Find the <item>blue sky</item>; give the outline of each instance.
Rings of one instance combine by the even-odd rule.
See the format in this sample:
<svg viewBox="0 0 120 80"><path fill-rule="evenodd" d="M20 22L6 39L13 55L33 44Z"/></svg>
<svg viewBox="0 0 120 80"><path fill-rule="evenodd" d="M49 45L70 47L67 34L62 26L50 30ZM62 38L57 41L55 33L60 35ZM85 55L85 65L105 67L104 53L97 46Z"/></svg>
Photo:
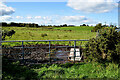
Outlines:
<svg viewBox="0 0 120 80"><path fill-rule="evenodd" d="M89 2L91 0L86 0L87 2L71 2L74 0L67 0L69 1L61 2L13 2L1 3L5 8L4 10L0 10L2 13L0 17L2 17L1 20L5 22L20 22L33 23L37 23L41 25L41 24L48 25L55 25L66 24L70 24L79 25L85 23L85 24L94 25L100 22L104 24L105 24L105 21L108 24L113 24L118 25L118 7L116 7L116 3L110 2L105 3L105 0L102 0L102 2ZM82 0L77 0L80 1ZM97 0L99 1L101 0ZM9 10L6 10L7 9Z"/></svg>

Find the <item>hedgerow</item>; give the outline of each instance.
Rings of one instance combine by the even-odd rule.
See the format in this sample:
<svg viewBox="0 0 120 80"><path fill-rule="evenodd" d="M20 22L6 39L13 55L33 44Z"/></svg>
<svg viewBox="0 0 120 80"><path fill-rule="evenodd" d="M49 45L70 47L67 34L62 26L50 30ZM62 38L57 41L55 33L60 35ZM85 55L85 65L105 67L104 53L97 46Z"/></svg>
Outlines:
<svg viewBox="0 0 120 80"><path fill-rule="evenodd" d="M99 33L99 36L95 38L90 39L86 45L84 51L84 55L86 63L87 62L95 61L100 62L107 62L105 61L109 62L118 63L120 62L120 31L118 34L117 30L116 32L114 28L112 29L108 29L108 28L106 29L101 29Z"/></svg>

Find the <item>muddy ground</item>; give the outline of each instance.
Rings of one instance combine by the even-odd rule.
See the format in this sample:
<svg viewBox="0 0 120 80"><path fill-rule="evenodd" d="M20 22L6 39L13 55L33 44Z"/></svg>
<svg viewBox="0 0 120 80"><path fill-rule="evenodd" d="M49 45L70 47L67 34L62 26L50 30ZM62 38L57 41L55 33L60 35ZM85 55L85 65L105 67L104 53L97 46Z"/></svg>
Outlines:
<svg viewBox="0 0 120 80"><path fill-rule="evenodd" d="M39 64L48 63L52 62L50 63L63 63L70 62L70 59L69 61L68 56L70 52L69 52L72 47L73 49L73 47L66 45L67 46L63 45L51 45L51 50L50 48L51 53L49 55L49 45L45 44L47 45L39 44L41 45L24 45L24 49L20 48L23 46L6 47L2 47L2 54L12 60L16 60L23 61L23 56L24 58L24 62L27 64L33 64L31 63L35 64L33 63ZM58 46L63 46L63 49L62 47L60 48L55 48ZM24 56L23 54L24 51ZM68 52L65 52L66 51Z"/></svg>

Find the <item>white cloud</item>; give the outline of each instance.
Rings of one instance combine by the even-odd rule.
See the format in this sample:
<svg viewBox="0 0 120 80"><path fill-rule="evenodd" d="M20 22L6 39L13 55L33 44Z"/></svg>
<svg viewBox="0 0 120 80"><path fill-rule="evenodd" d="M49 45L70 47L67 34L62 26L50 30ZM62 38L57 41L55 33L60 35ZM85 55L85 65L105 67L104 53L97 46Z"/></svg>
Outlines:
<svg viewBox="0 0 120 80"><path fill-rule="evenodd" d="M17 19L23 19L23 17L21 16L16 16Z"/></svg>
<svg viewBox="0 0 120 80"><path fill-rule="evenodd" d="M112 10L119 5L113 0L68 0L67 5L68 6L76 10L85 12L90 13L103 13L108 12Z"/></svg>
<svg viewBox="0 0 120 80"><path fill-rule="evenodd" d="M85 20L86 20L88 19L84 16L65 16L64 15L63 20L71 22L77 22Z"/></svg>
<svg viewBox="0 0 120 80"><path fill-rule="evenodd" d="M66 2L68 0L5 0L8 2Z"/></svg>
<svg viewBox="0 0 120 80"><path fill-rule="evenodd" d="M5 3L0 1L0 16L7 15L11 14L15 12L15 10L11 7L6 6Z"/></svg>
<svg viewBox="0 0 120 80"><path fill-rule="evenodd" d="M32 21L26 21L21 23L33 23L40 24L38 22Z"/></svg>
<svg viewBox="0 0 120 80"><path fill-rule="evenodd" d="M39 16L31 17L33 16L28 16L24 18L21 16L17 16L14 18L20 19L24 19L24 21L30 22L28 21L33 22L31 21L35 22L39 22L39 24L46 24L44 25L51 24L79 24L77 25L85 23L87 24L94 23L96 22L91 19L84 16L61 16L57 15L59 16Z"/></svg>
<svg viewBox="0 0 120 80"><path fill-rule="evenodd" d="M93 24L97 23L93 20L84 16L61 16L57 15L59 16L36 16L34 17L28 16L24 18L21 16L12 17L10 16L2 16L2 20L10 20L12 18L18 19L17 22L24 22L35 23L39 23L41 25L59 25L66 24L71 25L69 24L79 25L84 23L87 24Z"/></svg>
<svg viewBox="0 0 120 80"><path fill-rule="evenodd" d="M46 16L42 17L42 19L47 20L51 20L51 16Z"/></svg>
<svg viewBox="0 0 120 80"><path fill-rule="evenodd" d="M29 16L25 18L29 19L33 19L32 18L31 16Z"/></svg>
<svg viewBox="0 0 120 80"><path fill-rule="evenodd" d="M0 21L9 21L13 18L11 16L0 16Z"/></svg>
<svg viewBox="0 0 120 80"><path fill-rule="evenodd" d="M42 23L45 24L49 24L53 23L53 18L50 16L45 16L41 18Z"/></svg>
<svg viewBox="0 0 120 80"><path fill-rule="evenodd" d="M76 24L77 25L85 23L87 24L94 23L96 22L94 21L93 20L88 18L84 16L64 16L60 19L61 20L57 22L63 21L63 23L72 24ZM59 20L59 19L58 18L58 20Z"/></svg>
<svg viewBox="0 0 120 80"><path fill-rule="evenodd" d="M43 17L39 16L35 16L35 19L41 19Z"/></svg>

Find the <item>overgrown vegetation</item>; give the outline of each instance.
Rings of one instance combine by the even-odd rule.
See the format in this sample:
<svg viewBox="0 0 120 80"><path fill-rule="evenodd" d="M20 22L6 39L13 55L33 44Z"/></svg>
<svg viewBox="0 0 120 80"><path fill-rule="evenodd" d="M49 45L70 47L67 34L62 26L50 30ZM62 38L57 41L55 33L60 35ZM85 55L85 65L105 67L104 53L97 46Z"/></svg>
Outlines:
<svg viewBox="0 0 120 80"><path fill-rule="evenodd" d="M16 80L20 79L22 80L41 79L47 79L45 78L50 79L51 77L51 79L55 78L60 79L60 78L75 79L75 78L80 79L84 79L97 78L95 79L99 78L104 79L108 78L109 80L109 78L114 79L119 79L119 74L118 76L119 70L118 66L117 64L107 63L103 64L97 63L78 63L74 64L70 63L62 64L44 64L36 65L26 66L20 65L20 62L11 62L5 59L3 59L3 80L9 79L9 80L13 79L11 80Z"/></svg>
<svg viewBox="0 0 120 80"><path fill-rule="evenodd" d="M3 58L2 69L2 80L24 80L37 79L37 73L35 71L24 65L20 65L20 62L19 61L15 62L10 61L5 57Z"/></svg>
<svg viewBox="0 0 120 80"><path fill-rule="evenodd" d="M104 62L108 61L110 62L119 63L120 61L120 34L116 31L114 30L116 29L111 29L105 28L107 29L101 29L98 37L97 38L93 38L89 40L89 41L86 45L86 47L84 51L85 57L87 62L95 61Z"/></svg>

